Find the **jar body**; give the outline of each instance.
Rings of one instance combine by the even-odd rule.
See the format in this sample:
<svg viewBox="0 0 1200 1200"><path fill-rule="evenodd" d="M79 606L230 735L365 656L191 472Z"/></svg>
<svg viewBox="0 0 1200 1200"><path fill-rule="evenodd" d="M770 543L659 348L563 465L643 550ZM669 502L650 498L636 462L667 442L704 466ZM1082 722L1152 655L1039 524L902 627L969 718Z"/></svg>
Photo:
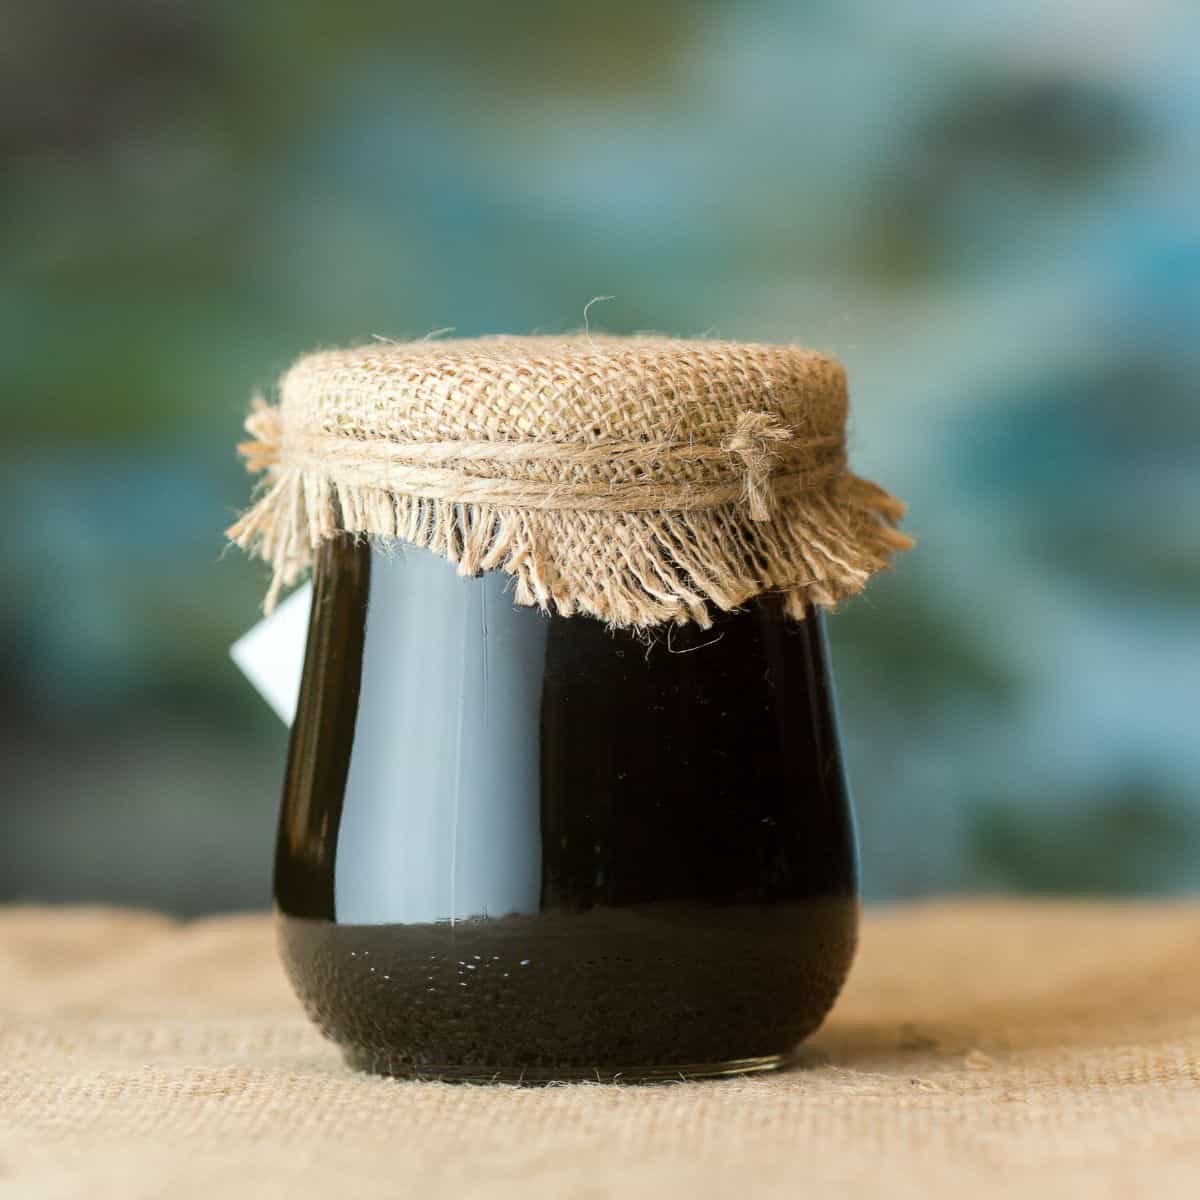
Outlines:
<svg viewBox="0 0 1200 1200"><path fill-rule="evenodd" d="M460 579L453 565L419 549L388 554L343 537L324 544L317 566L307 655L285 786L276 857L275 894L283 962L308 1012L354 1066L390 1074L483 1080L644 1079L720 1074L778 1066L823 1019L849 971L857 928L855 847L820 617L789 622L774 597L758 599L704 631L691 626L640 637L585 617L548 616L512 603L503 574Z"/></svg>

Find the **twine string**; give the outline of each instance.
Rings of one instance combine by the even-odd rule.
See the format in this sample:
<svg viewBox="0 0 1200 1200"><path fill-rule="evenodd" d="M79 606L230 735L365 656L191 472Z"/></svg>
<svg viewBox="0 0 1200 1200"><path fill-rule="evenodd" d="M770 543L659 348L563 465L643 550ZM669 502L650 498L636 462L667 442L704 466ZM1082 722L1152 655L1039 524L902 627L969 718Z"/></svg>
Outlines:
<svg viewBox="0 0 1200 1200"><path fill-rule="evenodd" d="M755 410L740 414L732 434L719 444L692 441L629 442L475 441L407 442L349 439L328 432L284 436L279 410L257 399L245 426L253 439L238 446L249 471L276 474L282 463L357 485L380 487L428 499L497 504L534 509L613 512L696 509L734 502L745 503L750 520L769 521L777 494L793 495L814 489L840 473L845 465L844 439L834 435L801 439L775 414ZM731 463L738 474L701 481L673 478L671 468L691 463ZM578 469L616 464L639 470L643 477L632 481L578 480ZM504 468L546 464L562 467L560 477L546 482L503 473Z"/></svg>

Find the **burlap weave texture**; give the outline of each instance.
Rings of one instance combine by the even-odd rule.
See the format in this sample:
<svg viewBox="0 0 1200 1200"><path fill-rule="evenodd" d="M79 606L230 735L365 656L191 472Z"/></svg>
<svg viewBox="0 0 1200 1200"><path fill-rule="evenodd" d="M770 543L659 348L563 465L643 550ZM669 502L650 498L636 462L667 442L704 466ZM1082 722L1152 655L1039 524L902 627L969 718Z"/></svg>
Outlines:
<svg viewBox="0 0 1200 1200"><path fill-rule="evenodd" d="M712 610L729 611L761 592L779 592L797 618L809 604L833 608L912 542L893 527L904 511L900 502L848 470L845 448L847 393L844 371L832 358L793 347L670 339L585 336L387 343L305 356L283 377L277 407L258 404L246 424L254 440L240 447L251 469L267 473L267 491L230 532L230 538L273 564L274 580L268 603L307 568L319 543L341 531L428 547L457 563L463 575L501 568L515 577L514 599L565 615L584 612L614 625L645 627L669 621L710 624Z"/></svg>
<svg viewBox="0 0 1200 1200"><path fill-rule="evenodd" d="M974 902L867 912L860 957L845 993L802 1067L776 1076L655 1087L580 1085L538 1089L401 1082L351 1073L302 1017L278 966L269 919L255 914L181 925L160 916L112 911L15 909L0 914L0 1197L4 1200L208 1200L313 1200L406 1197L415 1200L676 1200L918 1197L935 1200L1193 1198L1200 1189L1200 906Z"/></svg>

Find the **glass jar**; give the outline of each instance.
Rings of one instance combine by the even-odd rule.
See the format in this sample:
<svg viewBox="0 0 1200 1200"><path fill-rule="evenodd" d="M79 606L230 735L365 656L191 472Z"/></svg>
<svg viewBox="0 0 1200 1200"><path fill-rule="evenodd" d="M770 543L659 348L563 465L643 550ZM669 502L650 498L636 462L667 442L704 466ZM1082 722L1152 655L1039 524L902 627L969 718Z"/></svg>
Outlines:
<svg viewBox="0 0 1200 1200"><path fill-rule="evenodd" d="M763 595L704 630L692 624L643 634L513 604L502 572L462 579L452 564L423 549L380 550L344 534L322 544L314 574L315 591L300 702L293 731L277 846L275 896L287 972L307 1011L356 1068L395 1075L470 1080L637 1080L720 1075L777 1068L821 1022L841 988L853 956L858 916L853 820L841 761L822 618L787 619L778 598Z"/></svg>

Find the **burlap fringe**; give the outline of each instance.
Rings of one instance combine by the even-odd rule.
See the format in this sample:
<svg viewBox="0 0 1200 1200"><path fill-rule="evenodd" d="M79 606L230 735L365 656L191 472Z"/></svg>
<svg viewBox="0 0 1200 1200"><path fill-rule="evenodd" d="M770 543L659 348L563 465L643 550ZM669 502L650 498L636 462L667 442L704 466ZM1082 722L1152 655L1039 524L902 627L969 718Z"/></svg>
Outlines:
<svg viewBox="0 0 1200 1200"><path fill-rule="evenodd" d="M647 627L667 622L712 624L712 610L729 611L764 591L784 594L788 615L799 620L809 605L831 609L863 588L871 575L889 564L892 553L910 548L914 541L894 528L906 507L878 486L845 472L809 493L775 498L770 520L758 518L762 497L749 496L756 520L738 502L684 511L595 512L529 509L396 494L384 488L341 482L303 470L278 467L278 411L259 405L246 425L256 440L240 447L250 468L274 474L266 493L228 532L229 539L272 564L275 575L264 605L269 613L283 589L294 584L312 563L316 547L339 532L424 547L456 564L464 577L499 568L515 577L514 601L564 615L584 613L618 627Z"/></svg>

